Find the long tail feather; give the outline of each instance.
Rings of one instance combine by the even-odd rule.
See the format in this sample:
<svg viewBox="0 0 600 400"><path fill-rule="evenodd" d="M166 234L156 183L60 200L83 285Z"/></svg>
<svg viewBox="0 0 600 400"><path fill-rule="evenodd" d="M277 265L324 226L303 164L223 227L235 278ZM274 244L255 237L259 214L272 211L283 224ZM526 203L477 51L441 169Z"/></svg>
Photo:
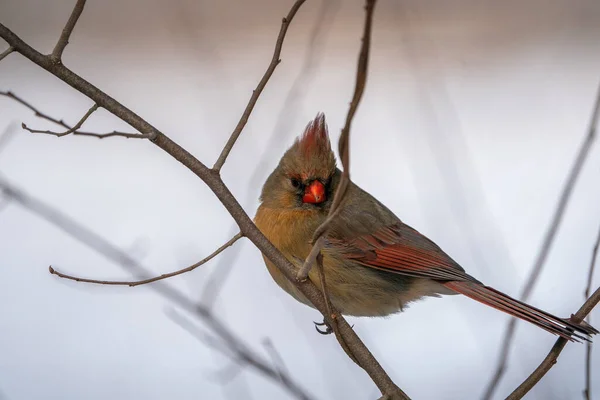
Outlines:
<svg viewBox="0 0 600 400"><path fill-rule="evenodd" d="M560 336L571 341L580 341L576 339L589 340L588 336L599 333L596 329L589 325L585 324L576 324L569 320L556 317L544 311L512 298L507 295L492 288L475 282L463 281L451 281L444 284L447 287L472 299L521 319L529 322L547 331Z"/></svg>

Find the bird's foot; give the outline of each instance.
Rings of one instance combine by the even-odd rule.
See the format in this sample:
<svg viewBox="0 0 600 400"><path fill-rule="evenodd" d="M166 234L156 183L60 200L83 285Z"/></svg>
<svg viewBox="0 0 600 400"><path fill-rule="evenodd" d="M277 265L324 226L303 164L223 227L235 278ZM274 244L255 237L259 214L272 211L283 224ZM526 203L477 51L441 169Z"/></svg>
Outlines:
<svg viewBox="0 0 600 400"><path fill-rule="evenodd" d="M332 333L334 331L333 330L329 324L324 320L322 321L324 322L318 323L313 321L314 325L315 323L315 328L317 331L319 333L323 335L328 335ZM322 330L318 327L323 327L324 325L325 329Z"/></svg>

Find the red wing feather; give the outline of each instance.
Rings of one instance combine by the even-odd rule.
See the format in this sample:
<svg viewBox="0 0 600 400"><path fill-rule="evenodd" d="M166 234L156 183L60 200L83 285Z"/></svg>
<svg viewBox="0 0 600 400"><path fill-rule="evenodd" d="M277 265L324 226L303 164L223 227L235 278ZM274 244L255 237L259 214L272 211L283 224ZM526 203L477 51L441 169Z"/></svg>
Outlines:
<svg viewBox="0 0 600 400"><path fill-rule="evenodd" d="M354 260L362 265L404 275L427 278L443 281L471 281L478 282L474 278L465 273L463 269L434 243L412 228L404 224L400 223L395 225L383 228L370 235L363 235L350 240L328 239L329 245L340 251L346 258Z"/></svg>

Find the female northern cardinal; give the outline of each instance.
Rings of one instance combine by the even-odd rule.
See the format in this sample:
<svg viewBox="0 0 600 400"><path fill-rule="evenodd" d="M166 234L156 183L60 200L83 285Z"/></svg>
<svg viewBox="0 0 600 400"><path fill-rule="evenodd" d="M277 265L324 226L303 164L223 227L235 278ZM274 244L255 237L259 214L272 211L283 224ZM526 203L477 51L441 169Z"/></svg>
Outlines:
<svg viewBox="0 0 600 400"><path fill-rule="evenodd" d="M571 340L578 338L587 340L586 336L598 333L596 329L584 323L578 324L566 319L562 319L510 297L480 282L466 273L464 269L430 240L403 222L381 203L356 185L350 183L338 214L327 230L322 255L323 268L332 304L343 314L355 316L383 316L402 311L406 304L426 296L438 297L442 294L461 294L534 324L543 329ZM341 177L341 171L337 168L329 139L324 115L320 113L307 126L304 132L286 152L264 184L255 221L259 229L294 265L301 266L311 250L310 242L316 229L327 217L334 194ZM277 284L301 303L313 306L303 295L265 256L266 267ZM319 283L318 271L314 267L308 275L313 282Z"/></svg>

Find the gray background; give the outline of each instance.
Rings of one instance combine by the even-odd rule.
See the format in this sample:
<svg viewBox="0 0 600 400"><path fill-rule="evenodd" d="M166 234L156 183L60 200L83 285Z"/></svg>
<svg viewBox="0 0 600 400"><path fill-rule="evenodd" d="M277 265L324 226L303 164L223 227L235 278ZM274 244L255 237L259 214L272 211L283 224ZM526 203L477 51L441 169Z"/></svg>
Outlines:
<svg viewBox="0 0 600 400"><path fill-rule="evenodd" d="M407 223L429 236L476 277L509 294L517 295L534 260L570 165L584 136L600 74L600 2L593 0L466 1L382 1L377 5L368 87L352 129L352 179L390 207ZM20 207L12 204L0 214L0 390L7 399L163 399L288 398L287 392L248 369L226 384L215 381L215 372L230 365L226 358L203 346L165 316L166 302L147 287L129 288L100 287L59 280L46 272L49 264L68 272L105 279L129 278L125 272ZM65 64L154 124L208 165L214 162L270 59L281 19L292 1L89 1L64 53ZM126 139L56 138L19 132L0 158L3 176L85 224L159 273L177 269L203 258L235 233L231 218L202 182L151 143ZM309 1L303 6L289 30L280 64L223 170L224 180L253 217L262 182L310 118L324 110L335 145L351 96L363 17L362 1L331 2L327 5ZM350 319L358 333L404 391L417 399L478 399L496 363L498 349L508 316L459 296L416 302L403 314L384 319ZM244 239L229 253L172 283L199 300L214 268L233 268L216 301L215 312L260 352L263 338L270 337L293 375L318 398L373 399L378 392L367 376L347 359L333 338L316 335L312 323L320 314L292 300L271 281L258 251ZM580 178L545 269L530 303L566 317L581 305L592 246L600 221L600 148L594 147ZM0 62L0 90L12 90L52 115L74 124L93 103L16 53ZM0 21L42 52L50 53L75 1L0 0ZM496 398L503 398L542 360L556 338L529 324L520 323L509 367ZM585 345L568 345L556 365L530 395L531 399L581 398ZM35 128L55 128L8 99L0 98L0 128L16 129L22 121ZM85 130L105 131L131 129L103 110L86 121ZM600 392L600 351L594 350L596 393ZM319 14L323 20L311 44Z"/></svg>

